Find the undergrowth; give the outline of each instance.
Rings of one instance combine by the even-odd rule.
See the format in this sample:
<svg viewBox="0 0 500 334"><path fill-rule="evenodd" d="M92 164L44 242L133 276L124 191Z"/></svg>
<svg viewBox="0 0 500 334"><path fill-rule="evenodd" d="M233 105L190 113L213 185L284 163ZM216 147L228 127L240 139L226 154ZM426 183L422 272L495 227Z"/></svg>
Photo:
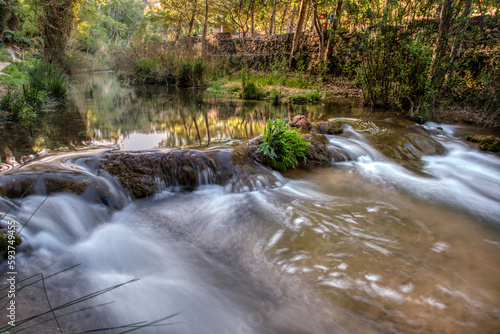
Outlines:
<svg viewBox="0 0 500 334"><path fill-rule="evenodd" d="M9 90L0 100L0 110L7 112L7 117L15 119L24 119L36 116L39 112L45 108L50 101L64 101L68 93L68 85L66 75L56 65L47 63L40 61L30 61L28 62L15 62L6 67L3 71L6 74L0 75L0 83Z"/></svg>

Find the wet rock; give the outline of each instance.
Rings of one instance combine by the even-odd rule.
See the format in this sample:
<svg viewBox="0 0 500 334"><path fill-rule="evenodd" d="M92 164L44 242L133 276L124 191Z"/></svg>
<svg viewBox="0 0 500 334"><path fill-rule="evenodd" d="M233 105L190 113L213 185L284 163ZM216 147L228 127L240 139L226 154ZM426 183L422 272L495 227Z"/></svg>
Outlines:
<svg viewBox="0 0 500 334"><path fill-rule="evenodd" d="M124 201L123 195L116 192L112 180L107 180L85 171L78 171L48 164L40 163L27 166L13 171L8 174L0 174L0 195L5 198L16 199L31 195L38 195L47 196L62 192L71 193L93 202L103 204L113 209L119 209L123 207Z"/></svg>
<svg viewBox="0 0 500 334"><path fill-rule="evenodd" d="M416 125L409 126L408 129L421 134L428 135L442 135L444 132L443 128L439 127L434 127L430 128L422 125L420 124L414 124Z"/></svg>
<svg viewBox="0 0 500 334"><path fill-rule="evenodd" d="M108 172L117 177L124 187L130 192L132 196L138 198L150 196L156 192L171 187L178 187L185 190L191 190L201 185L214 184L226 187L229 192L236 192L256 189L260 187L272 187L279 182L277 176L270 170L261 165L255 160L255 151L258 146L242 145L233 150L219 150L207 151L187 150L126 152L122 151L110 152L102 157L101 170Z"/></svg>
<svg viewBox="0 0 500 334"><path fill-rule="evenodd" d="M320 134L310 134L303 137L311 144L306 155L306 161L299 164L304 167L311 166L323 166L331 164L333 157L330 150L328 150L327 145L328 141L324 135Z"/></svg>
<svg viewBox="0 0 500 334"><path fill-rule="evenodd" d="M323 122L319 124L319 128L321 133L331 135L340 134L344 131L342 125L336 122L332 121L326 121L328 122Z"/></svg>
<svg viewBox="0 0 500 334"><path fill-rule="evenodd" d="M116 177L120 182L129 192L132 196L137 198L144 197L154 194L159 188L159 184L155 181L155 177L161 176L161 163L162 155L152 153L134 152L109 152L101 157L100 170L105 171Z"/></svg>
<svg viewBox="0 0 500 334"><path fill-rule="evenodd" d="M415 132L409 132L404 128L399 129L394 129L390 131L384 131L376 133L372 138L372 142L375 147L387 157L396 161L402 165L411 169L418 170L423 166L422 157L425 156L431 156L442 155L446 153L446 150L442 144L427 135L425 135Z"/></svg>
<svg viewBox="0 0 500 334"><path fill-rule="evenodd" d="M467 136L467 140L473 142L481 144L479 145L480 149L484 151L495 152L500 152L500 139L497 137L490 135L480 135L475 134Z"/></svg>
<svg viewBox="0 0 500 334"><path fill-rule="evenodd" d="M302 115L297 115L299 116L295 116L289 123L290 126L293 127L297 128L301 128L301 132L306 132L306 133L310 131L312 126L311 122L304 116Z"/></svg>

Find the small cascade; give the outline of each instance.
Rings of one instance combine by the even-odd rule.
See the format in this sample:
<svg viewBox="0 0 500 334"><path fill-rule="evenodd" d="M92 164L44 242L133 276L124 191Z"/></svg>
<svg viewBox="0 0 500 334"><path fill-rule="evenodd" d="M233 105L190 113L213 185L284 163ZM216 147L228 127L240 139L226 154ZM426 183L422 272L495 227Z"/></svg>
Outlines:
<svg viewBox="0 0 500 334"><path fill-rule="evenodd" d="M334 150L336 154L343 158L334 162L345 161L367 160L374 161L386 160L386 158L371 145L366 138L351 126L345 123L344 128L344 132L342 136L328 136L329 142L329 148Z"/></svg>
<svg viewBox="0 0 500 334"><path fill-rule="evenodd" d="M281 187L285 182L283 177L278 173L256 162L248 156L241 158L235 158L234 149L215 149L206 151L190 150L164 150L137 152L110 152L104 155L101 162L101 172L106 171L117 177L124 187L128 189L133 197L145 197L167 189L177 189L192 190L198 187L208 185L221 185L229 193L252 191L267 188Z"/></svg>
<svg viewBox="0 0 500 334"><path fill-rule="evenodd" d="M439 202L468 212L489 221L500 223L500 209L495 204L499 196L500 182L496 174L500 168L500 162L497 156L474 151L464 144L444 135L442 131L431 131L427 128L425 134L395 126L390 129L379 128L375 131L366 131L367 127L351 125L352 121L344 125L344 133L340 136L329 136L330 146L347 158L348 163L340 160L339 164L349 166L373 182L391 185L424 199ZM448 128L446 133L451 134L453 130Z"/></svg>

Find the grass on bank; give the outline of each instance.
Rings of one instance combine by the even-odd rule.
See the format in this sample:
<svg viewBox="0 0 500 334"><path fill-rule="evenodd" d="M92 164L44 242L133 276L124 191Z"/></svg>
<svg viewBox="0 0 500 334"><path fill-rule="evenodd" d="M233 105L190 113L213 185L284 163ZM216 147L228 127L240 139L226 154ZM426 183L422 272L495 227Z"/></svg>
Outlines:
<svg viewBox="0 0 500 334"><path fill-rule="evenodd" d="M46 109L48 103L52 101L63 101L67 98L68 90L68 83L67 78L63 71L53 64L46 63L42 61L32 60L34 61L18 62L12 63L3 70L4 74L0 75L0 84L7 89L7 93L0 98L0 108L4 113L2 118L15 119L25 119L34 117L43 110Z"/></svg>

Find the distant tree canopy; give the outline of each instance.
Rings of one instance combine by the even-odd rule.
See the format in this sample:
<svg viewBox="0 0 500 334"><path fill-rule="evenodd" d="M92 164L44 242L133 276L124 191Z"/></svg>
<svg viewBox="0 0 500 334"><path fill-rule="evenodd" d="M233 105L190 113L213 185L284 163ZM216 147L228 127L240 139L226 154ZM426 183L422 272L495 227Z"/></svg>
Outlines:
<svg viewBox="0 0 500 334"><path fill-rule="evenodd" d="M15 31L27 38L43 38L44 58L63 65L65 51L70 40L81 50L92 53L110 43L129 41L134 35L153 36L160 40L175 40L194 34L202 34L207 28L218 28L222 25L230 26L233 32L246 36L257 34L277 34L297 31L295 38L298 44L301 30L315 31L320 38L320 59L326 59L330 56L334 33L327 34L325 39L324 30L333 31L340 29L364 31L369 27L374 31L384 25L404 25L414 21L431 20L439 23L439 32L435 45L431 73L435 84L441 83L444 76L442 64L460 55L459 49L460 32L455 31L452 39L450 27L459 21L466 27L469 17L476 15L487 15L499 19L500 0L432 0L422 1L406 0L402 1L390 0L276 0L270 1L254 0L56 0L0 0L0 27L3 31ZM293 67L293 51L290 63Z"/></svg>

